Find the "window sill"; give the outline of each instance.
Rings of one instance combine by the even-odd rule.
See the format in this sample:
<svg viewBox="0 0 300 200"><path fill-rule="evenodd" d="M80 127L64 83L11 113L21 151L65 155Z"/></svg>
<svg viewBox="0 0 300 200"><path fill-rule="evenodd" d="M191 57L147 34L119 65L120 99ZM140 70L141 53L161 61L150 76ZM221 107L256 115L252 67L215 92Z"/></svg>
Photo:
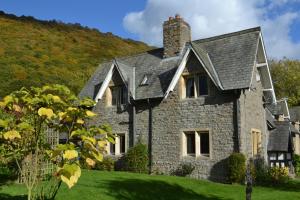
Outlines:
<svg viewBox="0 0 300 200"><path fill-rule="evenodd" d="M211 95L200 95L202 96L194 97L189 97L191 98L187 97L180 99L182 100L190 100L203 99L209 97L211 97Z"/></svg>
<svg viewBox="0 0 300 200"><path fill-rule="evenodd" d="M199 160L210 160L211 158L210 154L209 156L199 155L195 155L189 154L191 155L183 155L182 158L191 158Z"/></svg>

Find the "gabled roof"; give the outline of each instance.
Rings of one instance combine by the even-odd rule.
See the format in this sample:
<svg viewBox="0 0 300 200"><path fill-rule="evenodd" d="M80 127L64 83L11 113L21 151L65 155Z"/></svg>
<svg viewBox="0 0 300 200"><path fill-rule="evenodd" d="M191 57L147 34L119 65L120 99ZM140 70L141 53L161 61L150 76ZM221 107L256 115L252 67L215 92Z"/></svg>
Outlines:
<svg viewBox="0 0 300 200"><path fill-rule="evenodd" d="M276 129L270 132L269 139L268 147L268 151L280 151L287 152L289 151L290 135L290 122L288 121L275 121Z"/></svg>
<svg viewBox="0 0 300 200"><path fill-rule="evenodd" d="M98 67L96 71L79 94L80 97L88 96L92 98L98 97L102 97L99 93L99 88L108 87L103 83L112 66L116 65L126 82L134 99L160 98L165 97L168 93L167 91L176 73L179 66L182 62L187 51L194 52L205 70L206 70L217 87L222 90L231 90L236 89L249 88L251 82L252 74L256 59L256 55L258 43L260 36L260 28L258 27L237 32L199 40L194 41L188 44L184 51L179 56L168 58L163 58L163 48L156 49L140 54L128 57L118 58L110 62L104 63ZM148 85L139 85L146 74L148 79Z"/></svg>
<svg viewBox="0 0 300 200"><path fill-rule="evenodd" d="M300 121L300 106L294 106L296 107L292 107L290 110L290 115L291 121L295 122Z"/></svg>

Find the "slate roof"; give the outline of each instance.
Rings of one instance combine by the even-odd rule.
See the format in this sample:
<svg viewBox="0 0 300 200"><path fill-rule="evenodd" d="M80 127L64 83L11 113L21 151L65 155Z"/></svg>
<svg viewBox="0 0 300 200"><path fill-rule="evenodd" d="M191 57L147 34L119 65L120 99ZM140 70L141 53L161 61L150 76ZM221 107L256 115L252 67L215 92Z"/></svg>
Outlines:
<svg viewBox="0 0 300 200"><path fill-rule="evenodd" d="M300 106L295 106L297 107L293 107L288 111L290 111L290 115L291 121L296 122L296 121L300 121Z"/></svg>
<svg viewBox="0 0 300 200"><path fill-rule="evenodd" d="M266 120L268 125L271 129L276 128L276 126L274 122L275 120L271 112L267 109L265 110L266 114Z"/></svg>
<svg viewBox="0 0 300 200"><path fill-rule="evenodd" d="M290 133L290 122L288 121L275 121L276 129L275 129L271 131L269 136L268 151L280 151L287 152L289 151Z"/></svg>
<svg viewBox="0 0 300 200"><path fill-rule="evenodd" d="M192 47L199 58L200 58L211 75L214 82L221 84L223 90L227 90L249 88L251 80L252 74L260 31L260 27L254 28L232 33L194 41L187 45ZM92 98L95 97L111 66L114 62L118 65L121 72L124 73L123 77L130 78L135 77L135 99L157 98L163 97L184 55L184 52L179 56L168 58L163 58L163 48L159 48L140 54L128 57L118 58L113 61L101 64L82 90L79 95L81 97L87 96ZM140 83L146 74L149 80L149 85L140 86Z"/></svg>

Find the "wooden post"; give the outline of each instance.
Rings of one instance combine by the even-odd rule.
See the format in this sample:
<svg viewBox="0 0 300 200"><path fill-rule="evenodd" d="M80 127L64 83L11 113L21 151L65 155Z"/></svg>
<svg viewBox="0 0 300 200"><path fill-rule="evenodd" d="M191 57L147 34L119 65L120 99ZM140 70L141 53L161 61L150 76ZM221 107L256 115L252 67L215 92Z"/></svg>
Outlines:
<svg viewBox="0 0 300 200"><path fill-rule="evenodd" d="M251 160L249 160L247 165L246 174L246 200L251 200L252 188L252 182L251 167Z"/></svg>

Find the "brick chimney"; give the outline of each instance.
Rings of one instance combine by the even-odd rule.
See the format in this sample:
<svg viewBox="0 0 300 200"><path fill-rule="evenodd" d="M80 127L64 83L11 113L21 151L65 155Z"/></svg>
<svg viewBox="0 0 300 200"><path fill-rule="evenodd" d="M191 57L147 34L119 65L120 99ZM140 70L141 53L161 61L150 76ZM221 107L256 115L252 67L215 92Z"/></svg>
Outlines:
<svg viewBox="0 0 300 200"><path fill-rule="evenodd" d="M169 19L163 23L163 39L164 53L164 57L170 57L177 56L181 51L185 45L186 43L191 41L191 30L189 24L183 20L180 16L180 15L176 14L175 18L171 17L169 17Z"/></svg>

